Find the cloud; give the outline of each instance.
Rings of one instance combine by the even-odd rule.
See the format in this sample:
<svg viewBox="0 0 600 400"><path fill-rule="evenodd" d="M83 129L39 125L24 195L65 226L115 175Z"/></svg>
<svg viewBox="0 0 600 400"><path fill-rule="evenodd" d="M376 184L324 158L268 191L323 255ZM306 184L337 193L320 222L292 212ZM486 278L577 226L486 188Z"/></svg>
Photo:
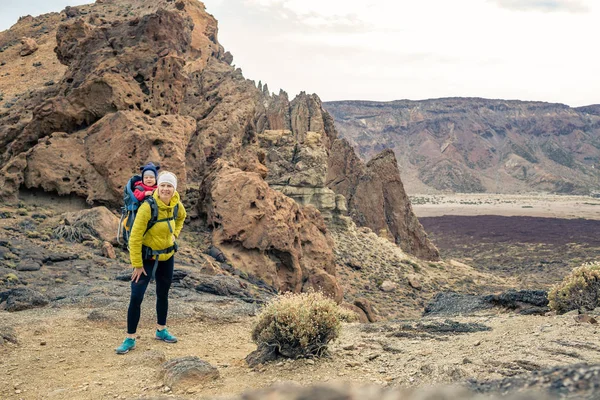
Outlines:
<svg viewBox="0 0 600 400"><path fill-rule="evenodd" d="M496 3L501 7L518 11L531 11L554 12L563 12L563 11L575 13L586 13L590 11L590 8L585 4L578 0L491 0Z"/></svg>

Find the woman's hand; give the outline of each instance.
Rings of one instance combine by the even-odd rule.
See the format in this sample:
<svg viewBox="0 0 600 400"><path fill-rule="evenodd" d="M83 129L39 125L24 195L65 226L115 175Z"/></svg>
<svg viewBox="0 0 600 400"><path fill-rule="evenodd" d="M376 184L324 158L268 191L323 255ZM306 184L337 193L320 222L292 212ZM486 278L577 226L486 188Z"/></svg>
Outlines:
<svg viewBox="0 0 600 400"><path fill-rule="evenodd" d="M147 274L144 269L143 267L141 268L134 268L132 273L131 280L136 283L137 283L139 279L142 275L143 274L147 276Z"/></svg>

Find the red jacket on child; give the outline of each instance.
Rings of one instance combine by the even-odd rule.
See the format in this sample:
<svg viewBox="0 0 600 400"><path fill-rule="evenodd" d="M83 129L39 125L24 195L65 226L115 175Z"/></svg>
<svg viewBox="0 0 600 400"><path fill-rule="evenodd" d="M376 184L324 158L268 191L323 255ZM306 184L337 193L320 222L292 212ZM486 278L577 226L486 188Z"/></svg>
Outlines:
<svg viewBox="0 0 600 400"><path fill-rule="evenodd" d="M140 181L135 184L135 188L133 193L135 197L138 201L143 201L146 196L145 193L147 191L153 191L157 188L156 184L155 186L150 186L146 185L141 181Z"/></svg>

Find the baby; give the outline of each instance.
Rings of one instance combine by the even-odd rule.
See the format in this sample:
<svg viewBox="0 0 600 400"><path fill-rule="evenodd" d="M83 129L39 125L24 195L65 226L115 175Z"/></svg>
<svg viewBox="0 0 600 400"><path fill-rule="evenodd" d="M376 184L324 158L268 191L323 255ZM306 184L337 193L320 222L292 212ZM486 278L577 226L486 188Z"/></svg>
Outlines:
<svg viewBox="0 0 600 400"><path fill-rule="evenodd" d="M135 198L139 201L143 201L146 196L151 196L153 192L157 187L157 177L160 166L156 166L151 162L142 167L140 167L142 178L143 179L135 184L134 194Z"/></svg>

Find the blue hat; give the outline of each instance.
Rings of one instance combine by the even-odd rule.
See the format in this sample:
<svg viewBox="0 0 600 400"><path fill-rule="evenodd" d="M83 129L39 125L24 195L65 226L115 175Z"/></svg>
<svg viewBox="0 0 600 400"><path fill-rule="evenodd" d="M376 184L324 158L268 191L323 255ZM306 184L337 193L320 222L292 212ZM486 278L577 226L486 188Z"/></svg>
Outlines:
<svg viewBox="0 0 600 400"><path fill-rule="evenodd" d="M142 177L143 177L145 172L148 171L150 171L154 173L155 179L157 179L158 173L159 168L160 170L160 166L157 166L155 165L151 162L150 162L145 165L146 166L140 167Z"/></svg>

